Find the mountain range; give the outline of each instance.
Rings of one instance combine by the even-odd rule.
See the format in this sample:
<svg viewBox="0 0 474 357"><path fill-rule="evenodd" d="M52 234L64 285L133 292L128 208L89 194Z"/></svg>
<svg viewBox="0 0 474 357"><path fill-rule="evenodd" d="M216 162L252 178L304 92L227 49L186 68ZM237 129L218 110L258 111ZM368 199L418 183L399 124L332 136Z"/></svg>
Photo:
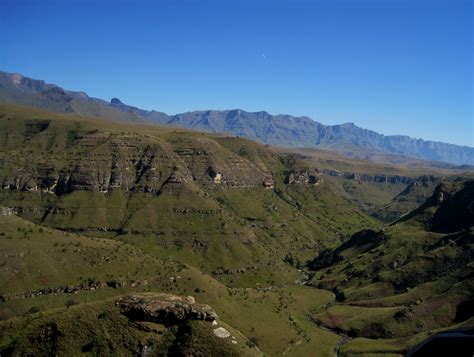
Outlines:
<svg viewBox="0 0 474 357"><path fill-rule="evenodd" d="M316 148L338 151L349 157L368 158L375 154L400 155L424 160L441 161L457 165L474 165L474 148L395 135L386 136L373 131L361 128L351 123L336 125L324 125L305 116L299 117L288 115L272 115L264 111L258 112L248 112L240 109L195 111L172 115L153 110L149 111L125 104L117 98L113 98L110 102L100 99L89 97L86 93L66 90L56 85L29 78L19 74L0 72L0 103L6 103L32 107L62 113L72 113L83 116L106 118L121 122L168 125L202 131L226 133L251 139L266 144L289 147Z"/></svg>

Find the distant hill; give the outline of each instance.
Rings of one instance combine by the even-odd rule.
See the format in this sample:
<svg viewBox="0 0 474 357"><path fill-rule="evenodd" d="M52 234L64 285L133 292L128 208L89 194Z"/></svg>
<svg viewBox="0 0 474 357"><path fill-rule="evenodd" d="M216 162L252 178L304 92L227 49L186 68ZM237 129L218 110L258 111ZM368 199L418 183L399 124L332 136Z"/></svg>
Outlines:
<svg viewBox="0 0 474 357"><path fill-rule="evenodd" d="M29 106L58 112L75 113L80 115L107 118L122 122L151 123L170 125L211 132L224 132L272 145L294 147L320 148L339 151L350 157L369 158L377 154L385 154L406 156L426 160L442 161L458 165L474 165L474 148L438 142L426 141L399 135L386 136L373 131L361 128L351 123L336 125L324 125L315 121L308 117L296 117L289 115L272 115L266 112L248 112L238 109L219 111L215 110L195 111L171 116L157 111L148 111L124 104L118 98L113 98L110 102L90 97L84 92L67 91L57 86L16 74L0 72L0 103L9 103Z"/></svg>

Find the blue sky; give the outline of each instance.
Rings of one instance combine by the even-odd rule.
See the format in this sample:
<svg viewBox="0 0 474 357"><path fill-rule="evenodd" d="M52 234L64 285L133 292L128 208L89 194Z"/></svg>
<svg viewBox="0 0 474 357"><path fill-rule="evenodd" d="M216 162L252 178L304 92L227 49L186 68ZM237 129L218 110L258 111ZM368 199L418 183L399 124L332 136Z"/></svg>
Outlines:
<svg viewBox="0 0 474 357"><path fill-rule="evenodd" d="M147 109L160 110L171 114L198 109L220 109L241 108L246 110L309 116L325 124L349 122L386 134L402 134L474 147L473 97L473 2L457 0L403 0L235 1L47 1L1 0L0 5L0 71L17 72L71 89L86 91L89 95L106 99L117 97L126 103Z"/></svg>

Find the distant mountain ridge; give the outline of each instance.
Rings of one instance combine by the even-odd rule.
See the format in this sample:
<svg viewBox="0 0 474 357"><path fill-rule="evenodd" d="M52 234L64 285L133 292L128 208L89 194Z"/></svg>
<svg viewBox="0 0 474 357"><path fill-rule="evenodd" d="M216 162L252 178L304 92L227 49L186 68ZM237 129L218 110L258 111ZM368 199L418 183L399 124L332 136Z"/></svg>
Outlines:
<svg viewBox="0 0 474 357"><path fill-rule="evenodd" d="M458 165L474 165L474 148L470 147L411 138L407 136L395 135L388 136L347 123L339 125L325 125L317 122L308 117L297 117L289 115L272 115L264 111L258 112L247 112L240 109L195 111L174 115L170 115L157 111L148 111L124 104L118 98L113 98L110 102L100 99L90 97L84 92L69 91L52 84L15 74L0 72L0 103L11 103L59 112L74 113L80 115L102 117L124 122L151 123L170 125L208 132L221 132L244 137L267 144L281 146L319 148L343 152L345 155L366 158L375 152L396 155L401 155L426 160L443 161Z"/></svg>

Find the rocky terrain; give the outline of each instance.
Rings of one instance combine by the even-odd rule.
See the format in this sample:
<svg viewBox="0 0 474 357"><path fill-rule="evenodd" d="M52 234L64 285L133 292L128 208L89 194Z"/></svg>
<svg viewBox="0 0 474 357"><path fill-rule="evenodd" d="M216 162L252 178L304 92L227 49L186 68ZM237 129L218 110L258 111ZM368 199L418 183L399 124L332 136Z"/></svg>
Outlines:
<svg viewBox="0 0 474 357"><path fill-rule="evenodd" d="M200 111L171 115L156 111L148 111L124 104L118 98L113 98L110 102L90 97L85 93L68 91L57 86L16 74L0 72L0 103L18 104L63 113L73 113L85 116L93 116L112 119L118 121L140 123L156 123L210 132L228 133L258 141L263 143L281 146L323 148L340 151L351 157L370 158L377 154L386 154L411 157L427 160L442 161L458 165L474 165L474 148L412 138L400 135L386 136L357 126L351 123L331 126L321 124L308 117L296 117L289 115L272 115L266 112L248 112L239 109L219 111L214 110Z"/></svg>

